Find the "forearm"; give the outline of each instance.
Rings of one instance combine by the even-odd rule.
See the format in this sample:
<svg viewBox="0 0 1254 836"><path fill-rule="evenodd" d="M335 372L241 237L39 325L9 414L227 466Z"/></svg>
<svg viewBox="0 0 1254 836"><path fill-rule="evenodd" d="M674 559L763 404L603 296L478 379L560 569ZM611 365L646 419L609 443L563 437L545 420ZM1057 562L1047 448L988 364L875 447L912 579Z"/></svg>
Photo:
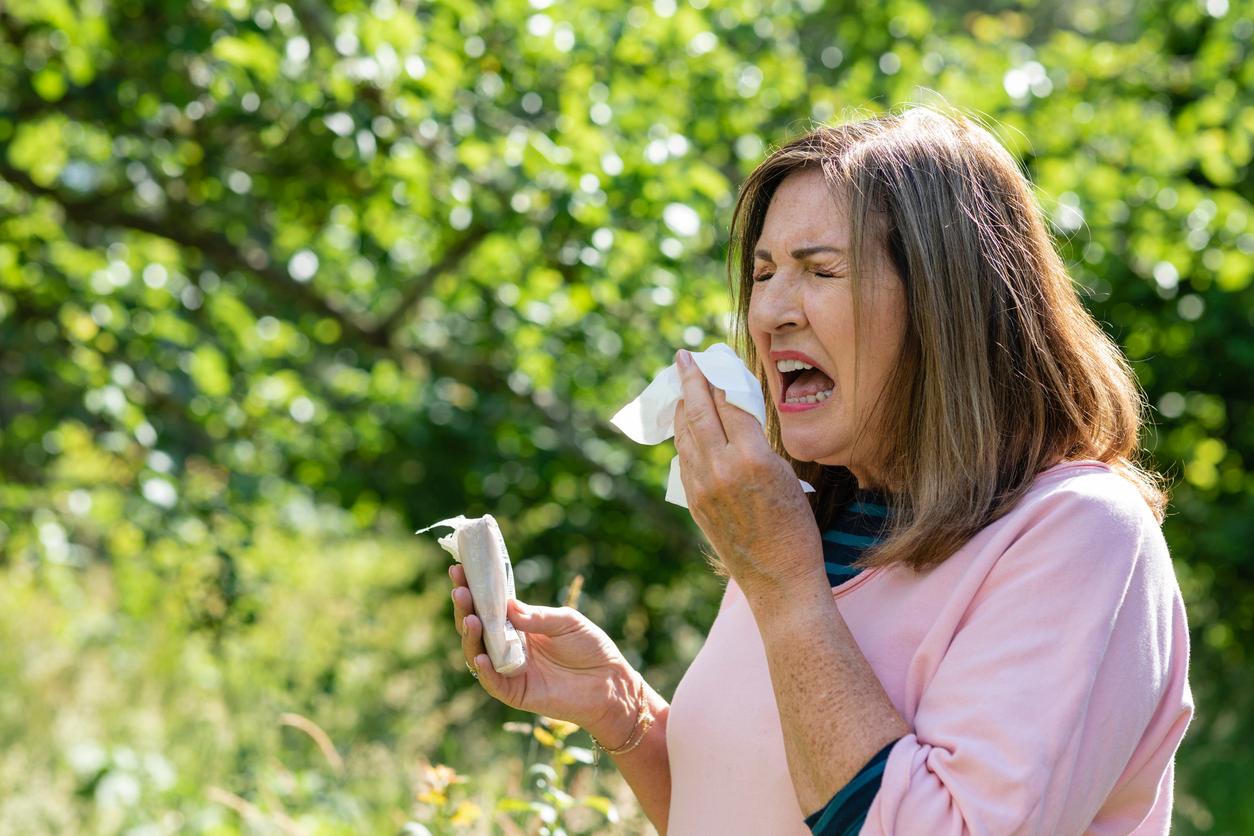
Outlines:
<svg viewBox="0 0 1254 836"><path fill-rule="evenodd" d="M665 836L670 806L671 782L666 735L666 730L670 707L668 702L645 682L645 695L655 719L638 746L624 754L610 756L637 798L643 810L661 836ZM608 737L603 737L594 731L594 735L607 746L618 747L625 743L633 730L638 707L633 698L624 708L623 717L616 722Z"/></svg>
<svg viewBox="0 0 1254 836"><path fill-rule="evenodd" d="M807 816L823 807L884 745L910 732L910 727L898 712L845 624L824 577L783 592L746 594L762 636L783 732L787 760L802 813Z"/></svg>

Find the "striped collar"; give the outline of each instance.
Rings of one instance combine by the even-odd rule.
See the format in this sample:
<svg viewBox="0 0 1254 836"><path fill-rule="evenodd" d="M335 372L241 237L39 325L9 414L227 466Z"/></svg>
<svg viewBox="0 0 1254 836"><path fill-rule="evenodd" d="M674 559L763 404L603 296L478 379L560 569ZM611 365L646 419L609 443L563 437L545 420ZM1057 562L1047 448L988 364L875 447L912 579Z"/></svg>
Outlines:
<svg viewBox="0 0 1254 836"><path fill-rule="evenodd" d="M860 570L849 565L871 546L882 540L888 526L889 506L889 497L885 492L875 489L858 489L850 501L837 515L833 523L822 534L825 565L830 585L835 587L857 575Z"/></svg>

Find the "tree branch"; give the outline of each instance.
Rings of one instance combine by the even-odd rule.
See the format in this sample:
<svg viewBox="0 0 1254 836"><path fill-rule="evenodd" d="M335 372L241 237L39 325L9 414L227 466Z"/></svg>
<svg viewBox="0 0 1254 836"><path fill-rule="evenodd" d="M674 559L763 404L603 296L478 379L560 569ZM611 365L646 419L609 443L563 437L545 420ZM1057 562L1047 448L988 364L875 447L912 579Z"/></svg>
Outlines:
<svg viewBox="0 0 1254 836"><path fill-rule="evenodd" d="M390 339L392 332L414 304L427 292L441 274L451 269L468 255L492 230L487 224L477 223L469 228L454 244L447 248L439 260L414 280L406 289L400 301L374 328L384 339Z"/></svg>
<svg viewBox="0 0 1254 836"><path fill-rule="evenodd" d="M212 262L225 269L234 269L257 276L272 290L308 311L335 319L343 329L353 331L368 343L378 346L386 345L386 335L380 334L370 322L356 312L342 310L317 294L312 288L293 279L283 270L272 263L261 267L254 267L223 233L188 228L175 221L161 220L106 204L95 199L75 199L58 190L37 184L27 173L0 161L0 176L30 194L51 199L59 205L70 220L89 225L126 228L165 238L182 246L199 250Z"/></svg>

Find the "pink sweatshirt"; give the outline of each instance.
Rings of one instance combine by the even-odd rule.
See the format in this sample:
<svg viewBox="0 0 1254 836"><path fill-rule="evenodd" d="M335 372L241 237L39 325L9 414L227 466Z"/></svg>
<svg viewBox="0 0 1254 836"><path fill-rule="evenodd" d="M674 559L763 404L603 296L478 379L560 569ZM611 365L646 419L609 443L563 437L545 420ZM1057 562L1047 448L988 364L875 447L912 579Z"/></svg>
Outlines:
<svg viewBox="0 0 1254 836"><path fill-rule="evenodd" d="M840 612L892 701L912 729L890 751L878 795L870 807L861 834L1166 834L1171 820L1174 756L1195 709L1187 678L1189 643L1184 605L1161 528L1133 486L1100 461L1063 462L1039 475L1029 492L1010 513L986 527L946 561L918 578L907 568L867 570L832 590ZM765 651L753 614L735 581L729 581L717 618L672 699L667 732L672 789L667 836L810 834L791 781Z"/></svg>

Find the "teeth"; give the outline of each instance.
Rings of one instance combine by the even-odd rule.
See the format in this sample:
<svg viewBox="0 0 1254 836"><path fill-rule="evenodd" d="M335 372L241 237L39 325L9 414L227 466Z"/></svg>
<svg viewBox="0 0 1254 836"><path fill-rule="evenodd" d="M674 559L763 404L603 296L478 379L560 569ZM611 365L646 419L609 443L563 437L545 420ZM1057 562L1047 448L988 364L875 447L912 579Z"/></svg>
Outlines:
<svg viewBox="0 0 1254 836"><path fill-rule="evenodd" d="M821 403L832 396L834 389L829 389L817 393L813 395L797 398L790 398L786 399L785 403L792 404L808 404Z"/></svg>
<svg viewBox="0 0 1254 836"><path fill-rule="evenodd" d="M815 367L800 360L788 359L777 361L777 369L781 372L789 372L798 370L811 369Z"/></svg>

